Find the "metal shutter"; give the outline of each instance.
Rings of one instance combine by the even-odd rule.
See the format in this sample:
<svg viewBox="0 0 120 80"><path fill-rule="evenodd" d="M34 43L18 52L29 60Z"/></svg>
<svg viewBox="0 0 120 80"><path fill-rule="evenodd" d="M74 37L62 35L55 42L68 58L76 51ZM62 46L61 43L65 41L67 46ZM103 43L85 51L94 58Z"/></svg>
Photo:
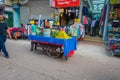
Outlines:
<svg viewBox="0 0 120 80"><path fill-rule="evenodd" d="M38 19L40 14L41 15L43 16L41 17L46 19L50 18L50 13L54 13L54 9L50 7L49 2L49 0L30 0L29 5L30 3L30 12L31 16L29 17L33 18L37 18Z"/></svg>

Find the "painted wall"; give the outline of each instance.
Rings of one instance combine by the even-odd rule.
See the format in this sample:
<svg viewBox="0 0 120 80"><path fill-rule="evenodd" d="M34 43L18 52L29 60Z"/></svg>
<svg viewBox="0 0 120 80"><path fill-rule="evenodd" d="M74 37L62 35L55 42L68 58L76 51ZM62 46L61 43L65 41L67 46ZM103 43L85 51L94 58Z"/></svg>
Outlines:
<svg viewBox="0 0 120 80"><path fill-rule="evenodd" d="M12 23L14 23L14 27L20 27L20 22L21 24L20 17L20 7L18 5L14 5L13 8L13 18L14 22Z"/></svg>

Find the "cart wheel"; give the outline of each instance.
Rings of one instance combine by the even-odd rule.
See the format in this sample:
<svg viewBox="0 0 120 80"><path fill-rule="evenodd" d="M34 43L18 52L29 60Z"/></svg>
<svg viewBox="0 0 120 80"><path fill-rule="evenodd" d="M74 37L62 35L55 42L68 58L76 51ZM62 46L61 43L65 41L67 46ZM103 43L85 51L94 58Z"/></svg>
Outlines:
<svg viewBox="0 0 120 80"><path fill-rule="evenodd" d="M43 51L46 51L44 52L48 51L48 45L43 45L42 47Z"/></svg>
<svg viewBox="0 0 120 80"><path fill-rule="evenodd" d="M48 56L52 57L53 58L58 58L61 54L61 53L57 51L57 47L50 46L47 50L46 52Z"/></svg>

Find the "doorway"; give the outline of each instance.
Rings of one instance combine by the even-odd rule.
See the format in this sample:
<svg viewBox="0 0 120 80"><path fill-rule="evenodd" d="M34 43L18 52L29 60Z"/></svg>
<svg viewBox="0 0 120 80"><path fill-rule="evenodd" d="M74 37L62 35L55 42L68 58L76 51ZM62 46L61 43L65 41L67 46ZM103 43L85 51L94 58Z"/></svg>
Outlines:
<svg viewBox="0 0 120 80"><path fill-rule="evenodd" d="M8 19L7 17L6 21L9 27L13 27L13 12L7 11L3 12L7 15L8 15Z"/></svg>

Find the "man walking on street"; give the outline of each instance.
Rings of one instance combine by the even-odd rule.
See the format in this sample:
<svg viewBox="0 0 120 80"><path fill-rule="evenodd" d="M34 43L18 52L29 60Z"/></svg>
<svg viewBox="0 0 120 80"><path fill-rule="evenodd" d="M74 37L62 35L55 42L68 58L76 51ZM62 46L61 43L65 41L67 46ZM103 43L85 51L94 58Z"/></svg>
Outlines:
<svg viewBox="0 0 120 80"><path fill-rule="evenodd" d="M1 51L2 50L5 56L5 58L9 58L9 55L6 49L5 44L5 43L7 39L7 30L8 28L6 23L4 23L4 16L2 15L0 15L0 53Z"/></svg>

